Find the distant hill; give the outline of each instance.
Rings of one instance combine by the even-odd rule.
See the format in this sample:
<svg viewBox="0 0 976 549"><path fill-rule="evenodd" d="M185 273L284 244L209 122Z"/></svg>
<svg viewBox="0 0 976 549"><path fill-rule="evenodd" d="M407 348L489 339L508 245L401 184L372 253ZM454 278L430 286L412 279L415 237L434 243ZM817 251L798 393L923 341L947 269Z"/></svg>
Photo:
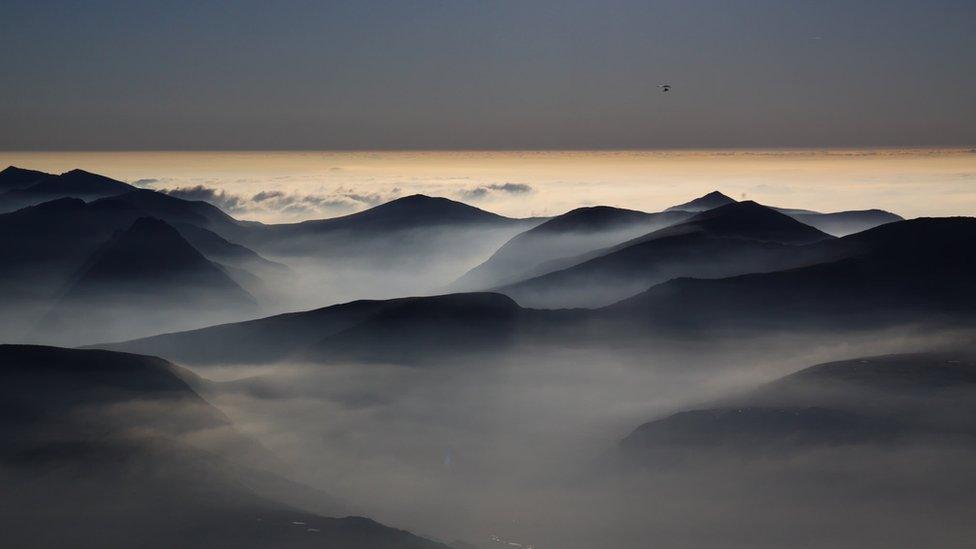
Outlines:
<svg viewBox="0 0 976 549"><path fill-rule="evenodd" d="M10 190L0 194L0 211L13 211L24 207L62 198L76 198L88 200L117 195L135 190L133 186L107 177L76 169L57 176L42 176L31 184ZM13 172L11 179L15 181L30 178L24 171Z"/></svg>
<svg viewBox="0 0 976 549"><path fill-rule="evenodd" d="M5 486L0 498L0 524L6 544L21 547L214 547L339 547L355 549L447 549L440 545L361 517L327 518L282 501L300 494L316 497L312 490L257 467L266 451L236 432L225 416L198 396L191 385L194 375L158 358L101 351L85 351L48 347L1 345L0 350L0 440L0 476Z"/></svg>
<svg viewBox="0 0 976 549"><path fill-rule="evenodd" d="M110 239L90 257L55 306L36 331L52 338L56 333L62 340L77 343L100 341L115 335L152 332L189 323L204 323L256 311L256 301L219 267L205 258L171 226L153 218L139 218L129 228Z"/></svg>
<svg viewBox="0 0 976 549"><path fill-rule="evenodd" d="M553 260L574 256L613 245L684 220L693 215L684 211L649 213L603 206L595 206L576 209L551 219L516 236L506 243L487 260L458 279L450 288L459 290L491 288L546 273L545 264Z"/></svg>
<svg viewBox="0 0 976 549"><path fill-rule="evenodd" d="M901 216L879 209L845 211L825 213L810 210L793 208L772 208L800 222L834 236L844 236L872 228L885 223L903 220ZM683 204L670 207L665 211L679 211L702 212L735 203L735 200L717 191L713 192Z"/></svg>
<svg viewBox="0 0 976 549"><path fill-rule="evenodd" d="M573 266L496 289L528 307L595 307L607 305L645 290L655 284L683 276L714 278L754 272L776 271L814 262L826 256L824 251L802 249L795 244L807 244L830 240L830 236L769 208L747 201L722 206L696 215L685 221L604 250L596 251L574 260L566 260Z"/></svg>
<svg viewBox="0 0 976 549"><path fill-rule="evenodd" d="M662 454L710 451L718 449L749 453L774 450L794 450L815 445L891 444L909 440L954 440L976 444L976 360L971 352L945 352L868 357L817 365L772 382L746 394L714 403L709 407L683 411L646 423L638 428L622 442L622 449L635 458L652 459Z"/></svg>
<svg viewBox="0 0 976 549"><path fill-rule="evenodd" d="M903 220L901 216L883 210L871 209L873 210L846 211L831 213L819 213L815 212L790 214L794 219L835 236L844 236L864 231L880 225Z"/></svg>
<svg viewBox="0 0 976 549"><path fill-rule="evenodd" d="M346 229L360 228L375 231L401 230L407 228L443 225L504 223L513 220L463 203L444 198L415 194L409 196L398 198L360 212L340 217L302 222L300 226L331 229L339 227Z"/></svg>
<svg viewBox="0 0 976 549"><path fill-rule="evenodd" d="M417 194L396 199L363 211L345 216L294 223L254 227L237 241L258 249L284 256L313 254L318 257L367 258L374 260L408 260L414 255L423 263L428 256L458 251L445 249L460 244L462 248L493 249L500 245L499 238L505 239L541 221L508 218L448 199Z"/></svg>
<svg viewBox="0 0 976 549"><path fill-rule="evenodd" d="M702 212L719 207L735 203L736 201L718 191L713 191L705 195L685 203L670 207L665 211L677 211Z"/></svg>

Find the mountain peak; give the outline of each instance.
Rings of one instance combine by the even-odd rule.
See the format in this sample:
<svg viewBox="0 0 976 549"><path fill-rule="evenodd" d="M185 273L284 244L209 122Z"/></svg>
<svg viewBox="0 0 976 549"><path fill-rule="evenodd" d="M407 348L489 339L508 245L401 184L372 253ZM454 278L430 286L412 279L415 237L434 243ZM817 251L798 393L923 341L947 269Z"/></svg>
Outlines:
<svg viewBox="0 0 976 549"><path fill-rule="evenodd" d="M798 221L787 215L750 200L741 202L734 202L699 213L684 223L673 227L674 230L679 230L683 227L693 227L718 236L746 238L792 244L804 244L832 238L831 236L817 229Z"/></svg>
<svg viewBox="0 0 976 549"><path fill-rule="evenodd" d="M493 223L509 219L464 203L441 197L433 197L421 194L414 194L398 198L363 211L341 217L305 222L328 226L344 226L351 227L366 224L364 229L375 230L388 230L445 224L468 223Z"/></svg>
<svg viewBox="0 0 976 549"><path fill-rule="evenodd" d="M73 177L84 176L105 177L77 168L70 170L65 172L59 175L66 176L71 176Z"/></svg>
<svg viewBox="0 0 976 549"><path fill-rule="evenodd" d="M667 208L667 211L681 210L695 212L701 212L729 204L736 203L735 200L716 190L688 202Z"/></svg>
<svg viewBox="0 0 976 549"><path fill-rule="evenodd" d="M49 174L39 171L20 168L12 165L0 171L0 192L17 189L23 189L45 178L54 177Z"/></svg>

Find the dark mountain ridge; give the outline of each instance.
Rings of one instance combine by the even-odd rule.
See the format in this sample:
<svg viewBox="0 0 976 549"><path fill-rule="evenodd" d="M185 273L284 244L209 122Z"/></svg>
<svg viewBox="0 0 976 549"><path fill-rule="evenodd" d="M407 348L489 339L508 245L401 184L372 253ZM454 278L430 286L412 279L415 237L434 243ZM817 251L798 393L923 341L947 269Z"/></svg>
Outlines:
<svg viewBox="0 0 976 549"><path fill-rule="evenodd" d="M838 330L941 321L964 322L976 314L971 284L976 268L971 247L962 245L976 235L976 219L963 218L903 221L882 226L860 234L813 244L819 249L845 258L788 270L718 279L679 278L656 286L634 297L600 309L535 310L518 307L497 297L489 299L501 313L478 312L478 297L472 303L472 312L490 319L481 325L466 325L448 316L438 317L425 309L468 294L357 302L309 311L113 344L108 348L157 354L191 364L272 362L302 354L326 339L335 353L305 354L310 360L351 360L358 354L369 359L370 345L382 348L391 332L387 325L411 334L411 321L429 332L457 330L494 344L500 353L513 341L560 344L570 340L609 346L629 338L646 339L649 335L700 334L707 330L730 330L745 334L770 331ZM426 349L439 356L466 350L464 337L450 337L436 343L418 336L416 349L407 349L409 338L399 338L383 356L417 358L417 349ZM389 321L384 313L412 303L411 314Z"/></svg>
<svg viewBox="0 0 976 549"><path fill-rule="evenodd" d="M13 166L9 166L0 172L0 193L12 190L25 188L39 181L44 178L53 177L53 175L40 171L24 169Z"/></svg>
<svg viewBox="0 0 976 549"><path fill-rule="evenodd" d="M567 260L573 266L496 289L526 306L551 308L568 307L594 307L607 305L642 291L653 285L681 276L716 278L752 272L774 271L818 261L825 256L820 251L797 246L831 240L831 236L800 223L785 215L750 201L734 203L698 214L688 220L628 241L610 248Z"/></svg>
<svg viewBox="0 0 976 549"><path fill-rule="evenodd" d="M172 226L153 218L138 218L129 228L113 236L88 258L59 300L37 329L38 334L58 334L66 340L81 343L102 340L109 334L137 331L195 319L217 318L257 311L255 300L215 264L209 261L192 246Z"/></svg>
<svg viewBox="0 0 976 549"><path fill-rule="evenodd" d="M971 282L976 273L976 254L967 243L976 237L976 218L921 218L884 225L824 244L845 258L837 260L778 272L748 274L716 280L681 278L664 283L606 309L622 313L652 312L659 318L666 318L674 326L768 326L786 322L793 327L804 325L832 326L837 329L881 322L902 322L945 315L967 319L976 314L976 297L971 290Z"/></svg>
<svg viewBox="0 0 976 549"><path fill-rule="evenodd" d="M117 195L134 190L135 187L120 181L78 169L72 170L56 176L43 174L28 185L23 183L35 176L26 170L16 170L6 180L17 186L0 195L0 211L10 211L60 198L78 198L88 200Z"/></svg>
<svg viewBox="0 0 976 549"><path fill-rule="evenodd" d="M545 266L549 261L572 256L613 245L645 233L680 222L692 214L685 212L648 213L603 206L576 209L551 219L516 236L507 242L488 259L458 279L451 287L458 290L491 288L548 272Z"/></svg>
<svg viewBox="0 0 976 549"><path fill-rule="evenodd" d="M324 361L354 358L359 360L417 362L424 358L444 359L446 355L485 352L494 346L499 349L510 341L522 311L512 300L499 294L473 293L426 297L415 297L386 300L361 300L304 312L283 314L255 320L96 346L116 350L139 350L169 358L185 364L261 364L285 360Z"/></svg>

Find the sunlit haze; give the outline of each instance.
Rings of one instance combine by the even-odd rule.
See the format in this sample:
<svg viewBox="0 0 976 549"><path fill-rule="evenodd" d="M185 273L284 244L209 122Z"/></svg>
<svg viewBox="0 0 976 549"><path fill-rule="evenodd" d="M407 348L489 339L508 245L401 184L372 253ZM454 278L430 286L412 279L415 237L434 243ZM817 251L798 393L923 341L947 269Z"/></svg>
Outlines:
<svg viewBox="0 0 976 549"><path fill-rule="evenodd" d="M976 149L878 149L874 150L731 150L711 151L476 152L0 152L0 163L60 173L77 167L157 190L204 187L189 197L210 200L236 217L267 222L295 221L349 214L401 196L417 193L452 198L510 217L551 216L582 206L601 204L654 212L716 189L738 199L745 197L769 205L829 211L882 208L906 217L964 215L976 210ZM262 191L283 194L260 200Z"/></svg>

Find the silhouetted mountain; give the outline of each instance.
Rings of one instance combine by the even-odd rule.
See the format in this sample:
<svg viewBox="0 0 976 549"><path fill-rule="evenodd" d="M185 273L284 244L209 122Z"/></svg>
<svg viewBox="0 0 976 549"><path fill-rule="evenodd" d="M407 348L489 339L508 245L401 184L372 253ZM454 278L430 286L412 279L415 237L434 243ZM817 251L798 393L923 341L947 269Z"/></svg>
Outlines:
<svg viewBox="0 0 976 549"><path fill-rule="evenodd" d="M117 232L127 230L138 218L149 216L148 212L127 201L114 197L86 203L79 199L68 198L55 200L6 214L0 214L0 232L18 237L0 239L0 291L5 295L8 307L0 308L0 331L5 339L19 338L34 325L71 282L86 261L109 239ZM205 257L235 269L235 279L254 279L240 269L269 278L285 273L280 265L266 260L247 248L230 242L207 230L188 223L178 223L178 229L192 243L197 245Z"/></svg>
<svg viewBox="0 0 976 549"><path fill-rule="evenodd" d="M182 199L148 189L137 189L104 200L121 202L131 205L148 215L172 223L185 223L210 230L227 239L237 242L237 237L246 237L248 228L262 226L258 223L238 221L215 206L205 201L195 201Z"/></svg>
<svg viewBox="0 0 976 549"><path fill-rule="evenodd" d="M337 361L343 359L361 361L406 364L448 361L459 361L467 355L498 351L509 346L515 337L521 309L513 300L500 294L484 293L468 293L409 299L392 306L385 307L364 321L337 333L329 335L312 345L301 356L317 361Z"/></svg>
<svg viewBox="0 0 976 549"><path fill-rule="evenodd" d="M178 326L230 318L256 310L254 299L216 265L208 260L187 242L174 228L162 221L151 218L139 218L125 231L112 238L88 260L58 303L38 328L39 333L59 334L63 341L78 343L100 341L117 335L145 333Z"/></svg>
<svg viewBox="0 0 976 549"><path fill-rule="evenodd" d="M547 273L545 265L552 260L574 256L613 245L687 219L692 214L682 211L649 213L603 206L595 206L576 209L551 219L512 238L487 260L464 275L450 287L457 289L481 289L495 287Z"/></svg>
<svg viewBox="0 0 976 549"><path fill-rule="evenodd" d="M326 232L331 231L384 232L441 226L506 224L515 220L482 210L469 205L444 198L417 194L399 198L363 211L339 217L273 226L276 232L291 233Z"/></svg>
<svg viewBox="0 0 976 549"><path fill-rule="evenodd" d="M696 215L688 220L604 250L599 250L567 262L573 266L497 289L525 306L554 308L565 307L595 307L607 305L638 293L657 283L684 276L707 278L723 277L746 273L781 270L822 260L827 254L819 249L803 249L794 245L829 240L830 236L766 207L747 201L722 206Z"/></svg>
<svg viewBox="0 0 976 549"><path fill-rule="evenodd" d="M751 201L733 203L703 212L691 218L686 222L648 237L657 238L667 235L693 231L729 237L735 237L788 244L806 244L831 239L830 235L795 220L770 208Z"/></svg>
<svg viewBox="0 0 976 549"><path fill-rule="evenodd" d="M107 345L113 349L150 353L192 364L273 362L290 358L318 361L347 360L378 360L405 361L442 360L453 353L506 351L510 342L565 344L569 340L583 340L600 345L709 330L769 331L842 330L849 328L875 328L898 324L950 321L955 324L976 318L976 301L970 288L976 265L970 246L963 245L976 235L976 220L962 218L906 221L885 225L857 235L819 242L809 247L814 252L843 258L800 268L719 279L676 278L616 304L596 310L543 311L519 308L504 298L464 297L493 294L453 294L448 296L356 302L315 310ZM693 233L674 239L677 251ZM756 249L774 249L782 244L761 243Z"/></svg>
<svg viewBox="0 0 976 549"><path fill-rule="evenodd" d="M363 211L340 217L287 224L270 225L251 231L239 241L261 250L287 255L313 254L319 257L368 258L378 260L393 257L407 260L410 255L417 255L422 262L431 253L445 253L462 239L470 246L497 246L495 232L506 238L516 231L535 224L539 220L523 220L508 218L448 199L417 194L397 199Z"/></svg>
<svg viewBox="0 0 976 549"><path fill-rule="evenodd" d="M209 259L222 264L243 268L260 275L271 273L284 273L288 271L288 267L280 263L268 260L247 247L230 242L219 235L209 230L190 223L180 222L171 222L172 226L196 249Z"/></svg>
<svg viewBox="0 0 976 549"><path fill-rule="evenodd" d="M159 335L120 343L99 345L99 347L158 355L185 364L254 364L269 363L288 358L302 352L323 338L350 328L388 307L395 306L411 298L390 300L361 300L307 311L277 315L249 321L232 323L183 332Z"/></svg>
<svg viewBox="0 0 976 549"><path fill-rule="evenodd" d="M90 200L120 194L134 190L133 186L110 178L76 169L57 176L42 177L29 186L8 191L0 195L0 210L5 211L10 211L56 199L69 197Z"/></svg>
<svg viewBox="0 0 976 549"><path fill-rule="evenodd" d="M863 325L877 325L947 318L964 319L976 316L976 295L971 290L971 282L976 273L976 254L970 244L976 236L976 218L923 218L887 224L828 243L828 247L849 256L841 260L778 272L751 274L715 280L681 278L658 285L643 293L607 308L610 312L652 316L656 325L686 328L712 326L750 328L782 326L787 329L812 326L838 330Z"/></svg>
<svg viewBox="0 0 976 549"><path fill-rule="evenodd" d="M54 177L54 175L39 171L24 169L13 166L9 166L0 172L0 194L7 191L26 188L38 182L42 179Z"/></svg>
<svg viewBox="0 0 976 549"><path fill-rule="evenodd" d="M903 221L902 217L887 211L877 209L828 213L823 213L800 210L786 211L780 208L774 208L805 224L809 225L834 236L844 236L873 228L880 225L897 221Z"/></svg>
<svg viewBox="0 0 976 549"><path fill-rule="evenodd" d="M642 425L622 442L623 449L633 457L650 458L659 453L697 451L722 448L743 452L795 449L812 445L843 445L873 443L891 443L924 437L927 441L952 439L970 443L976 442L976 363L971 353L931 353L879 356L817 365L780 379L741 396L718 402L711 407L680 412Z"/></svg>
<svg viewBox="0 0 976 549"><path fill-rule="evenodd" d="M722 206L735 203L736 201L718 191L712 191L712 192L688 202L667 208L666 212L678 210L692 212L702 212Z"/></svg>
<svg viewBox="0 0 976 549"><path fill-rule="evenodd" d="M195 376L157 358L100 351L84 351L45 347L4 345L0 347L0 439L0 477L5 488L0 496L0 525L6 545L21 547L313 547L433 549L446 547L360 517L325 518L276 499L278 495L311 490L251 466L249 452L263 453L260 447L238 434L225 417L196 394L186 380Z"/></svg>
<svg viewBox="0 0 976 549"><path fill-rule="evenodd" d="M499 294L473 293L426 297L412 297L380 301L362 300L304 312L294 313L111 344L99 344L100 348L156 354L186 364L251 364L270 363L287 359L317 361L343 360L382 361L412 363L424 359L436 360L501 348L508 343L516 329L521 310L512 300Z"/></svg>

